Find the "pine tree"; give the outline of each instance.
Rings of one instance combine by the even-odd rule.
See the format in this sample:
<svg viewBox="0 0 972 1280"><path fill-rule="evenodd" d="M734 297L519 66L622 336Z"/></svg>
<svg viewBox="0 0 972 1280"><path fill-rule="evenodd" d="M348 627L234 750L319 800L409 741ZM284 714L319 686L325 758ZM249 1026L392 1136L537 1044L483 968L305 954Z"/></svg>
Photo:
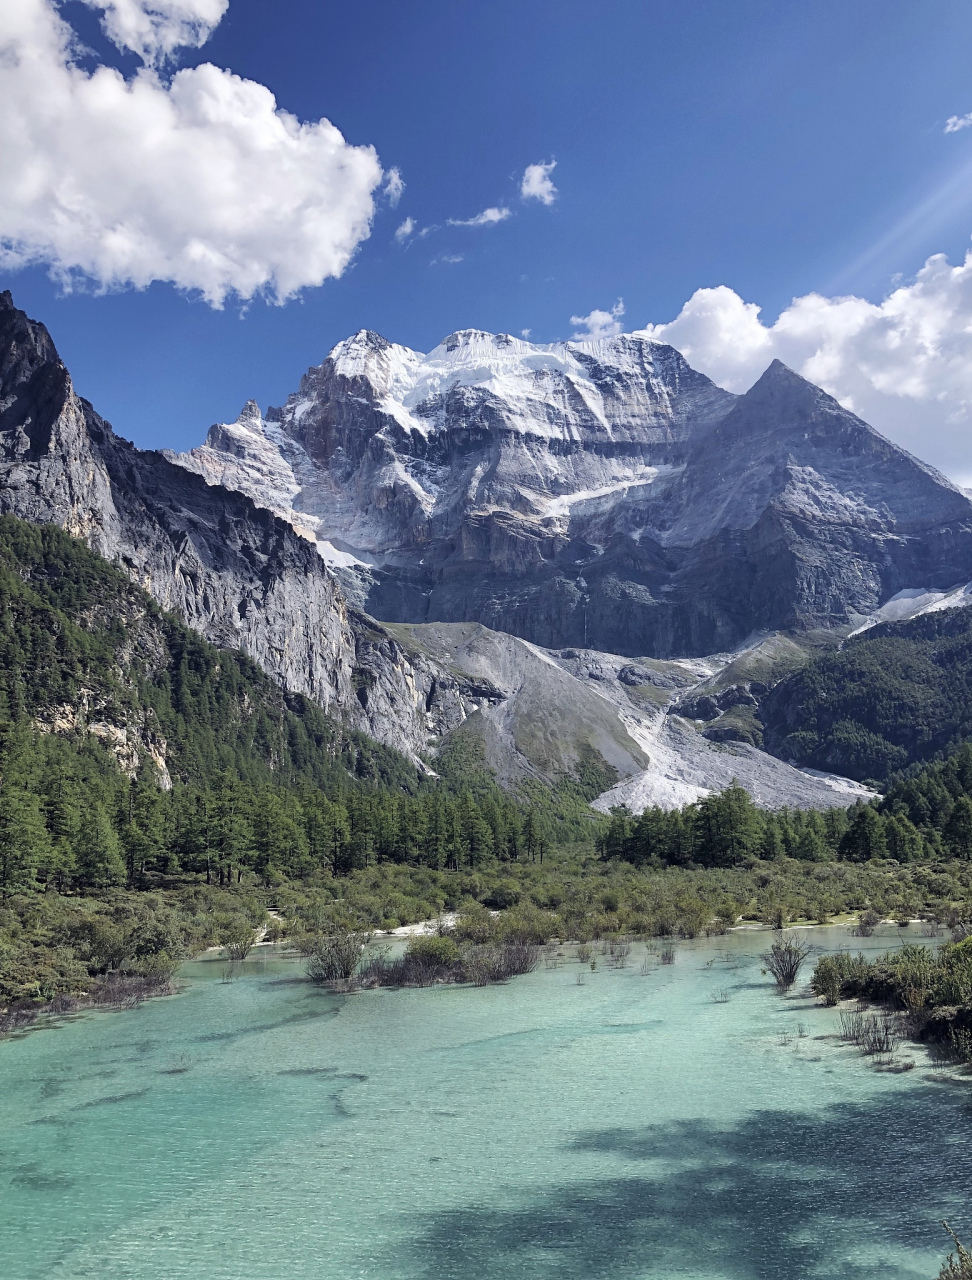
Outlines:
<svg viewBox="0 0 972 1280"><path fill-rule="evenodd" d="M164 833L162 799L155 765L143 764L129 784L127 818L122 830L122 843L126 860L127 882L132 887L140 880L145 869L158 863L162 858L164 850Z"/></svg>
<svg viewBox="0 0 972 1280"><path fill-rule="evenodd" d="M524 822L522 832L522 843L525 854L531 861L535 858L539 837L538 823L535 810L532 806L528 810Z"/></svg>
<svg viewBox="0 0 972 1280"><path fill-rule="evenodd" d="M798 860L813 862L822 862L828 860L831 855L828 845L818 830L813 825L807 824L796 841L795 854Z"/></svg>
<svg viewBox="0 0 972 1280"><path fill-rule="evenodd" d="M767 813L764 818L764 824L763 833L758 848L758 853L761 859L768 861L776 860L784 855L784 848L776 815L772 813Z"/></svg>
<svg viewBox="0 0 972 1280"><path fill-rule="evenodd" d="M252 809L252 846L255 852L255 868L266 881L273 872L299 877L308 870L309 848L301 807L296 800L268 788L256 796ZM249 863L248 834L243 820L238 818L226 838L233 841L232 863L238 870Z"/></svg>
<svg viewBox="0 0 972 1280"><path fill-rule="evenodd" d="M461 795L459 805L459 824L465 860L470 867L476 867L490 858L494 852L493 833L473 799L470 791L466 788Z"/></svg>
<svg viewBox="0 0 972 1280"><path fill-rule="evenodd" d="M246 790L230 772L223 772L219 778L214 818L215 852L220 884L233 882L234 871L240 878L243 868L252 864L254 860L254 841L252 828L248 819ZM255 797L257 811L261 808L259 798Z"/></svg>
<svg viewBox="0 0 972 1280"><path fill-rule="evenodd" d="M921 834L905 814L897 814L887 820L885 830L888 855L900 863L920 861L924 853L924 844Z"/></svg>
<svg viewBox="0 0 972 1280"><path fill-rule="evenodd" d="M952 856L966 860L972 859L972 800L963 794L955 803L944 826L943 837Z"/></svg>
<svg viewBox="0 0 972 1280"><path fill-rule="evenodd" d="M33 884L38 867L51 853L51 844L35 798L10 782L5 782L0 791L0 892L3 896L30 888Z"/></svg>
<svg viewBox="0 0 972 1280"><path fill-rule="evenodd" d="M839 852L841 857L851 862L865 862L872 858L887 856L887 847L882 818L872 806L866 805L861 807L841 841Z"/></svg>
<svg viewBox="0 0 972 1280"><path fill-rule="evenodd" d="M633 829L632 816L629 810L623 806L617 806L611 810L611 818L607 829L600 841L601 856L607 859L625 859L631 851L629 847Z"/></svg>
<svg viewBox="0 0 972 1280"><path fill-rule="evenodd" d="M443 797L436 795L430 799L427 814L423 845L423 860L428 867L439 870L446 866L448 860L447 817Z"/></svg>
<svg viewBox="0 0 972 1280"><path fill-rule="evenodd" d="M308 856L311 866L322 870L329 869L336 875L341 864L341 852L347 840L347 813L343 806L335 804L319 793L311 793L303 797Z"/></svg>
<svg viewBox="0 0 972 1280"><path fill-rule="evenodd" d="M127 870L121 849L121 844L111 821L100 803L94 802L82 813L74 848L78 879L83 886L99 889L125 883Z"/></svg>

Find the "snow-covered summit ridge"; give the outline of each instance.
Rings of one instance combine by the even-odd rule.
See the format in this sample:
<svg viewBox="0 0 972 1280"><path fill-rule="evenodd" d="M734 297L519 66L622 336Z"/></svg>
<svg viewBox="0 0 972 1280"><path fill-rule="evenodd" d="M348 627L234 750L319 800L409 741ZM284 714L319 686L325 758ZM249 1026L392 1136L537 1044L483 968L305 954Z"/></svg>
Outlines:
<svg viewBox="0 0 972 1280"><path fill-rule="evenodd" d="M582 509L588 515L674 472L669 452L675 443L716 423L736 400L690 368L677 352L661 343L632 335L573 343L536 344L509 336L470 329L455 332L425 355L364 329L336 345L321 365L311 368L286 404L263 415L250 401L236 422L212 426L205 444L176 459L208 480L244 492L322 543L322 553L333 562L334 547L368 564L457 529L468 512L513 512L525 520L552 520L565 529Z"/></svg>
<svg viewBox="0 0 972 1280"><path fill-rule="evenodd" d="M387 622L478 622L554 649L570 643L617 653L683 656L728 649L754 630L855 626L899 592L920 583L937 592L972 579L972 503L955 486L884 438L818 388L776 361L744 396L731 395L691 368L676 350L641 334L546 344L464 328L423 354L364 329L335 346L281 407L260 414L249 404L235 423L218 425L183 464L277 512L316 543L355 603Z"/></svg>
<svg viewBox="0 0 972 1280"><path fill-rule="evenodd" d="M266 420L252 398L245 405L235 422L214 424L208 431L205 443L184 454L167 453L169 459L202 476L208 483L246 494L259 505L286 519L303 535L316 540L316 520L295 510L295 502L304 482L298 477L311 466L304 452L277 424Z"/></svg>
<svg viewBox="0 0 972 1280"><path fill-rule="evenodd" d="M498 379L530 378L537 372L553 371L593 384L586 369L591 360L620 369L643 370L647 353L675 350L655 340L630 335L580 342L533 343L507 334L494 334L474 328L452 332L427 355L391 342L371 330L362 330L337 344L328 355L335 372L344 377L368 377L380 391L421 399L456 385L476 386Z"/></svg>
<svg viewBox="0 0 972 1280"><path fill-rule="evenodd" d="M855 636L883 623L904 622L929 614L972 605L972 582L941 591L926 587L905 589L897 593L866 618L849 633Z"/></svg>
<svg viewBox="0 0 972 1280"><path fill-rule="evenodd" d="M299 420L309 409L321 379L332 378L365 383L377 406L407 430L427 435L441 425L439 409L456 391L503 405L506 429L550 437L571 430L571 408L609 435L615 427L671 418L676 398L690 391L701 391L724 413L734 398L691 369L675 349L647 337L627 335L585 341L536 344L508 335L468 329L453 333L425 355L364 329L334 346L322 365L310 370L299 392L271 416ZM697 417L702 406L692 405Z"/></svg>

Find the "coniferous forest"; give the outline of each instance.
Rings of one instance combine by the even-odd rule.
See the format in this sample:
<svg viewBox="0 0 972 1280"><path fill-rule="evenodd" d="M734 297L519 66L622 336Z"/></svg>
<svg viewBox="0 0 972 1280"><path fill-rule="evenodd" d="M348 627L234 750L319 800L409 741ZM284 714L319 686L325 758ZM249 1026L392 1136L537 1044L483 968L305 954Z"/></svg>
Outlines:
<svg viewBox="0 0 972 1280"><path fill-rule="evenodd" d="M536 942L559 936L584 940L620 932L688 936L727 928L741 916L776 925L869 910L904 920L925 914L953 925L972 916L972 746L966 745L893 781L879 801L825 812L761 811L738 786L679 810L600 816L588 807L596 789L567 776L553 790L531 783L514 794L499 789L474 740L459 733L426 769L334 722L306 699L285 694L246 657L214 647L164 612L122 574L62 531L5 517L0 524L0 1001L7 1005L84 991L105 974L167 975L187 954L271 927L271 936L334 925L384 930L457 909L487 929Z"/></svg>

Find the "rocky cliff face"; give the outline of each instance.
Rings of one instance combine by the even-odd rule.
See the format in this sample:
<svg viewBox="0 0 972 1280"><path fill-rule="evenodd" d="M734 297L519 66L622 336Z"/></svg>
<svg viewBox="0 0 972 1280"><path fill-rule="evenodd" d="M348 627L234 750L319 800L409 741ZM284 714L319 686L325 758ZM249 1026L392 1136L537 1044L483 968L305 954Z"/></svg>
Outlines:
<svg viewBox="0 0 972 1280"><path fill-rule="evenodd" d="M89 403L78 396L45 328L15 308L9 293L0 294L0 510L32 521L55 524L82 538L103 557L120 566L154 598L216 644L240 648L289 689L303 693L381 741L411 753L424 746L432 733L446 731L464 718L467 702L479 706L484 692L455 682L447 691L436 685L436 669L423 655L410 655L399 641L347 603L337 582L309 540L243 494L212 486L154 452L143 452L117 436Z"/></svg>
<svg viewBox="0 0 972 1280"><path fill-rule="evenodd" d="M481 737L489 760L506 781L597 775L619 782L609 796L637 805L681 803L739 776L762 804L849 803L853 796L840 782L814 781L758 751L756 741L709 742L681 718L713 693L707 681L726 661L657 663L663 657L724 651L758 628L811 629L869 615L891 596L919 585L934 593L972 578L972 506L962 493L779 364L744 397L732 397L692 371L672 349L634 337L545 348L481 333L457 334L426 358L364 333L340 345L282 409L263 414L250 402L237 422L213 428L206 445L179 459L133 448L77 395L44 327L28 319L5 293L0 296L0 511L67 528L219 646L239 647L283 685L412 756L461 724ZM708 733L714 739L728 714L722 686Z"/></svg>
<svg viewBox="0 0 972 1280"><path fill-rule="evenodd" d="M844 625L871 613L902 589L943 590L972 578L972 505L963 493L776 361L745 397L731 396L691 369L674 349L630 334L596 342L538 346L503 336L463 330L424 357L365 331L340 344L282 407L262 415L252 401L236 423L213 427L205 445L177 459L186 468L252 497L313 539L357 605L390 622L477 621L552 648L572 644L627 655L699 654L732 648L756 630Z"/></svg>

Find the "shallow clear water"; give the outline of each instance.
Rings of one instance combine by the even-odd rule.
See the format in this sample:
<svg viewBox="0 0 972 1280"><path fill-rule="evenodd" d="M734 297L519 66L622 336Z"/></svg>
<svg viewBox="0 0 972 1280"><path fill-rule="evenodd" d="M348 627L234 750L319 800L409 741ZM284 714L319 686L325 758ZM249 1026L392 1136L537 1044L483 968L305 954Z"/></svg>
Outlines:
<svg viewBox="0 0 972 1280"><path fill-rule="evenodd" d="M491 989L444 988L338 997L317 991L287 961L251 962L235 982L221 981L222 963L189 965L184 992L125 1013L89 1015L0 1044L0 1272L14 1280L243 1280L630 1280L801 1280L933 1280L947 1244L938 1220L972 1224L972 1119L968 1086L942 1084L920 1051L909 1075L878 1075L853 1050L829 1038L836 1016L803 997L779 998L759 969L767 935L736 934L714 941L679 945L677 963L642 976L639 951L624 971L565 963ZM849 942L842 930L824 930L813 939L829 949ZM863 945L877 951L897 942L891 930ZM721 987L731 992L728 1004L710 998Z"/></svg>

